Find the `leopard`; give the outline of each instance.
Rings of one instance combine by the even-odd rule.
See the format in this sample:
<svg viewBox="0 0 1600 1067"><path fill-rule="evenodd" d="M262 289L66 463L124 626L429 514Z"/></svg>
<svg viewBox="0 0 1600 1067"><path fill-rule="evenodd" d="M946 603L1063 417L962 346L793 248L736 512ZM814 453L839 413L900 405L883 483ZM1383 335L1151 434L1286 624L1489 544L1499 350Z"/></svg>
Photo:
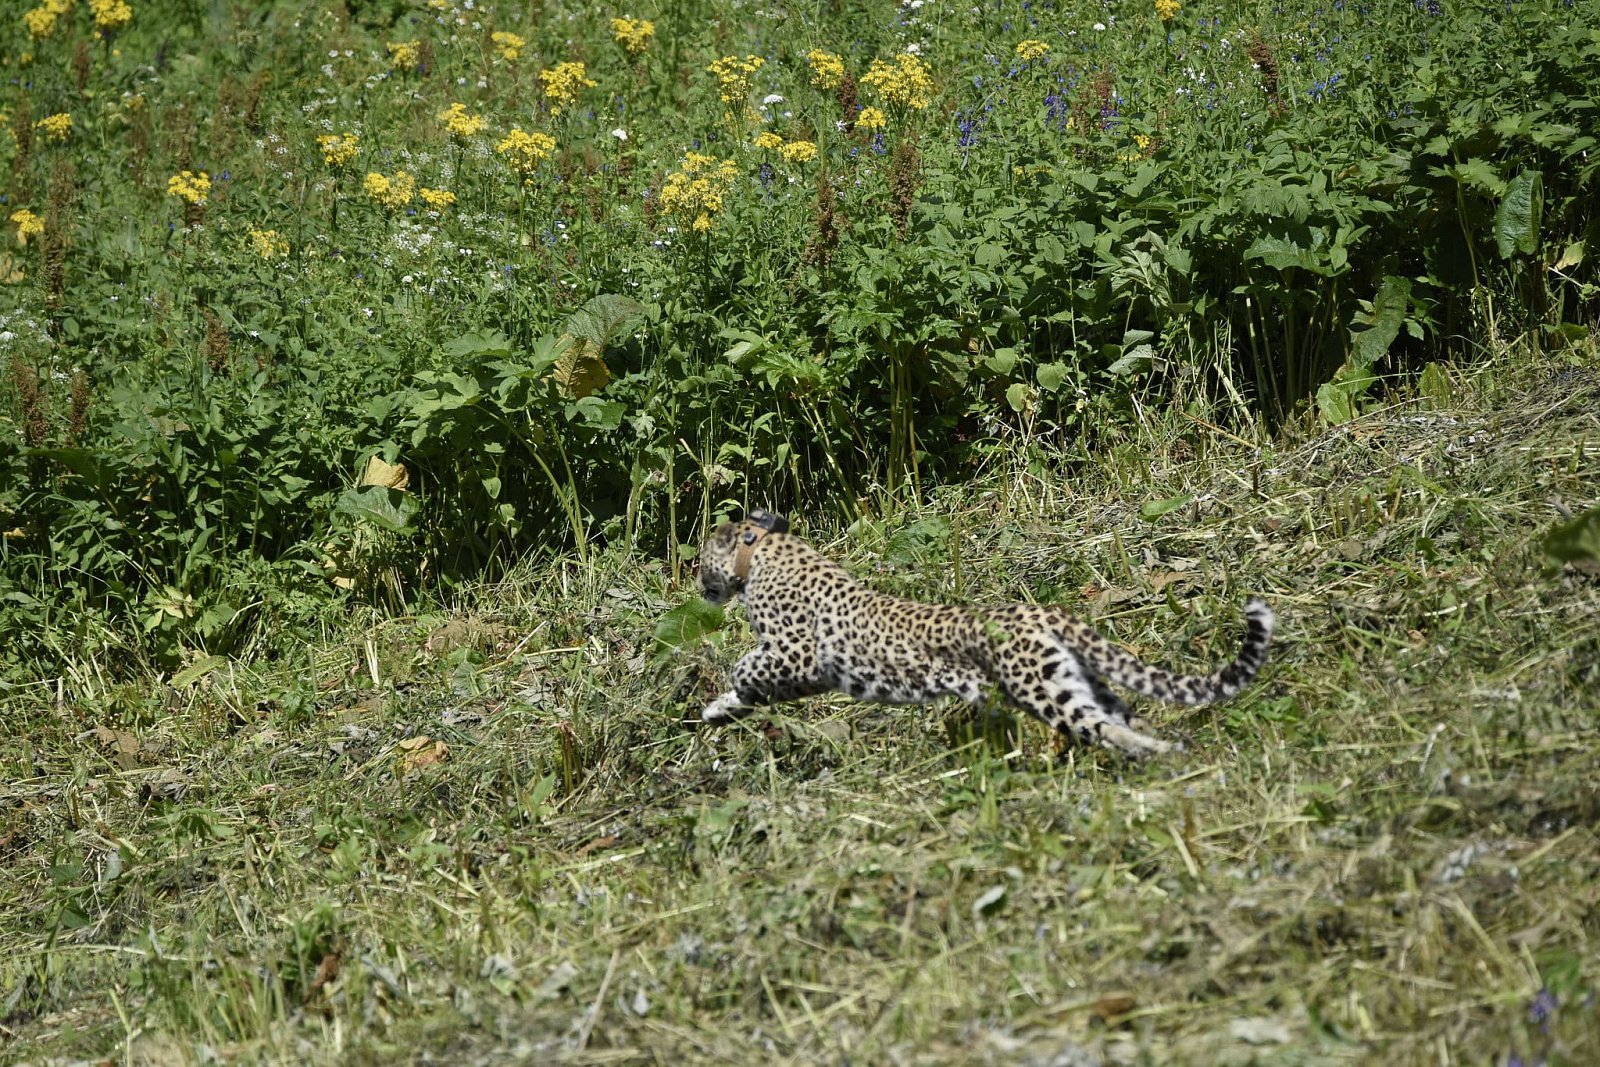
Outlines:
<svg viewBox="0 0 1600 1067"><path fill-rule="evenodd" d="M1265 661L1276 615L1263 598L1249 597L1244 608L1246 629L1236 658L1207 675L1186 675L1149 665L1061 607L1032 603L979 606L932 604L883 594L862 583L791 530L786 515L755 509L716 528L700 549L697 582L702 597L714 605L740 598L757 643L732 669L731 687L710 701L700 714L703 724L725 724L772 704L837 691L863 701L891 704L924 704L948 697L982 708L997 694L1003 702L1038 719L1074 744L1105 749L1133 761L1163 755L1183 746L1154 736L1110 684L1155 699L1187 706L1211 705L1236 695L1257 676Z"/></svg>

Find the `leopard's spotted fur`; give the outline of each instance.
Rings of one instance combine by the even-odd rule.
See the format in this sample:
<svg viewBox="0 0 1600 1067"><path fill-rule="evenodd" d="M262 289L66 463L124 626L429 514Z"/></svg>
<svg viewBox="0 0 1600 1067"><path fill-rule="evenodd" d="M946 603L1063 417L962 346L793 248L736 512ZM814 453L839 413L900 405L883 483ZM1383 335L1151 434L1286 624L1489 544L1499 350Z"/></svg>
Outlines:
<svg viewBox="0 0 1600 1067"><path fill-rule="evenodd" d="M1275 619L1266 602L1252 598L1246 605L1247 630L1238 657L1208 676L1183 676L1145 664L1060 608L1026 604L980 607L931 605L882 595L854 581L846 571L788 532L784 517L757 510L743 521L724 523L701 551L699 582L704 598L720 604L739 594L760 644L735 665L732 687L703 709L704 722L722 722L748 714L760 705L836 690L860 699L892 703L921 703L950 695L980 705L991 682L1006 699L1067 736L1085 744L1098 744L1134 758L1167 752L1173 745L1143 733L1106 681L1154 698L1187 705L1209 704L1233 696L1255 676L1264 661Z"/></svg>

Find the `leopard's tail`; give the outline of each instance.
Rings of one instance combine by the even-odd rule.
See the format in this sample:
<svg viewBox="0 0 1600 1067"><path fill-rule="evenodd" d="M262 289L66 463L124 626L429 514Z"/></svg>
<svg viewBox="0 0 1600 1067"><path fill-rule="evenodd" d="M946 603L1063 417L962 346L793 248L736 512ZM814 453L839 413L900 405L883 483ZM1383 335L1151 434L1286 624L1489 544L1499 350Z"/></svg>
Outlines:
<svg viewBox="0 0 1600 1067"><path fill-rule="evenodd" d="M1275 614L1266 602L1252 597L1245 605L1247 628L1239 653L1231 662L1206 676L1181 675L1146 664L1130 653L1102 638L1089 642L1083 651L1090 667L1105 679L1140 694L1178 704L1205 705L1231 698L1253 679L1263 665L1275 624Z"/></svg>

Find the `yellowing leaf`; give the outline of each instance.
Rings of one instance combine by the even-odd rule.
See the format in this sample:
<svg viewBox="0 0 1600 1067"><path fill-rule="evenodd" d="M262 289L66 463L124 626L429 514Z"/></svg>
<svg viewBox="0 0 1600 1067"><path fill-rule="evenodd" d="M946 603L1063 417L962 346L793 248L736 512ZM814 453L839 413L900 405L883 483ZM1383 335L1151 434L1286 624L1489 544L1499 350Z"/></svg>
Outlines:
<svg viewBox="0 0 1600 1067"><path fill-rule="evenodd" d="M0 253L0 284L15 284L24 280L26 274L16 263L10 253Z"/></svg>
<svg viewBox="0 0 1600 1067"><path fill-rule="evenodd" d="M376 485L404 491L409 485L409 473L403 464L390 464L375 454L369 459L360 482L361 486Z"/></svg>
<svg viewBox="0 0 1600 1067"><path fill-rule="evenodd" d="M425 735L419 735L399 742L397 746L401 753L397 765L397 772L403 777L423 768L444 762L448 758L449 752L448 746L442 741L431 738Z"/></svg>
<svg viewBox="0 0 1600 1067"><path fill-rule="evenodd" d="M566 333L562 339L566 342L566 346L551 372L552 377L566 393L575 399L582 399L602 389L611 379L609 368L602 357L602 348L586 338L575 338Z"/></svg>

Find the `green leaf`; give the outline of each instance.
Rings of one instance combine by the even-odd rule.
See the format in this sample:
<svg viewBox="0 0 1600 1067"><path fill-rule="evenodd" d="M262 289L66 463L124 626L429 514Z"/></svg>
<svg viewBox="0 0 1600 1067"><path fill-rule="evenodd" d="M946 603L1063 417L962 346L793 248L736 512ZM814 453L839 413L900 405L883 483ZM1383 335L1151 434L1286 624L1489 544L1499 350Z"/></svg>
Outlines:
<svg viewBox="0 0 1600 1067"><path fill-rule="evenodd" d="M1557 563L1593 564L1600 563L1600 506L1588 510L1577 516L1552 528L1545 537L1543 547L1550 560Z"/></svg>
<svg viewBox="0 0 1600 1067"><path fill-rule="evenodd" d="M416 498L405 491L378 485L366 485L346 490L339 498L335 508L336 512L370 523L395 533L406 533L411 531L420 506Z"/></svg>
<svg viewBox="0 0 1600 1067"><path fill-rule="evenodd" d="M173 676L171 680L171 686L178 689L185 688L206 675L228 665L228 658L217 655L209 655L197 661Z"/></svg>
<svg viewBox="0 0 1600 1067"><path fill-rule="evenodd" d="M1148 522L1153 522L1165 515L1184 506L1194 499L1194 493L1185 493L1176 496L1158 500L1147 501L1141 506L1139 514L1141 518Z"/></svg>
<svg viewBox="0 0 1600 1067"><path fill-rule="evenodd" d="M1511 180L1500 203L1495 220L1495 238L1501 258L1508 258L1517 253L1530 255L1538 250L1543 206L1542 173L1536 170L1524 170Z"/></svg>
<svg viewBox="0 0 1600 1067"><path fill-rule="evenodd" d="M1316 396L1319 411L1328 423L1339 424L1348 421L1356 415L1359 400L1377 379L1371 369L1387 355L1402 326L1409 308L1412 283L1410 279L1391 275L1384 278L1367 311L1358 311L1352 316L1351 349L1346 363L1339 368L1331 381L1319 387Z"/></svg>
<svg viewBox="0 0 1600 1067"><path fill-rule="evenodd" d="M1009 386L1006 392L1006 398L1009 405L1015 412L1022 413L1032 406L1033 391L1027 384L1019 382Z"/></svg>
<svg viewBox="0 0 1600 1067"><path fill-rule="evenodd" d="M919 564L947 556L951 530L950 521L942 516L931 516L914 522L890 536L884 551L885 558L900 564Z"/></svg>
<svg viewBox="0 0 1600 1067"><path fill-rule="evenodd" d="M1139 344L1111 364L1108 370L1114 376L1125 377L1148 370L1154 362L1154 351L1150 344Z"/></svg>
<svg viewBox="0 0 1600 1067"><path fill-rule="evenodd" d="M1066 363L1055 362L1040 365L1036 371L1036 378L1041 389L1049 393L1056 393L1070 376L1070 369Z"/></svg>
<svg viewBox="0 0 1600 1067"><path fill-rule="evenodd" d="M720 629L724 621L724 610L722 606L710 603L700 598L695 598L669 611L659 619L654 631L656 655L660 655L695 644L707 633Z"/></svg>

